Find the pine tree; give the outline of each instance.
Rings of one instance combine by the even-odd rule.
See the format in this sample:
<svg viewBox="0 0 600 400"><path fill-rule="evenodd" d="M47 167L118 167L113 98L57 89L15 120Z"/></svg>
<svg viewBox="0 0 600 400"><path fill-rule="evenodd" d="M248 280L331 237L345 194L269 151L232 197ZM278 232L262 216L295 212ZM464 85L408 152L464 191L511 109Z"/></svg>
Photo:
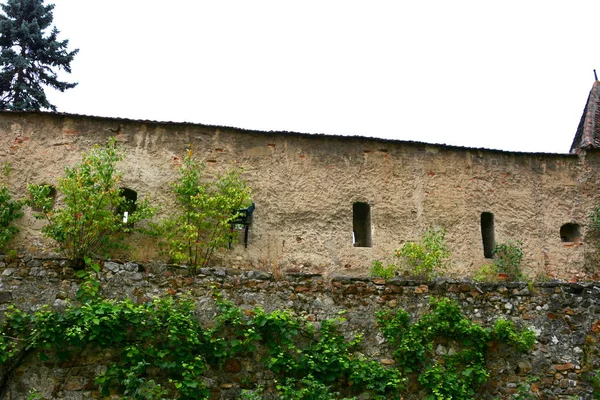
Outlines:
<svg viewBox="0 0 600 400"><path fill-rule="evenodd" d="M53 26L48 36L45 31L50 28L53 20L53 4L45 5L43 0L8 0L6 4L0 5L4 14L0 14L0 110L13 110L36 111L42 109L48 109L56 111L56 107L48 102L43 86L50 87L62 91L75 87L78 83L71 83L58 80L56 68L71 72L70 64L77 53L78 49L69 52L67 48L68 40L57 40L59 31Z"/></svg>

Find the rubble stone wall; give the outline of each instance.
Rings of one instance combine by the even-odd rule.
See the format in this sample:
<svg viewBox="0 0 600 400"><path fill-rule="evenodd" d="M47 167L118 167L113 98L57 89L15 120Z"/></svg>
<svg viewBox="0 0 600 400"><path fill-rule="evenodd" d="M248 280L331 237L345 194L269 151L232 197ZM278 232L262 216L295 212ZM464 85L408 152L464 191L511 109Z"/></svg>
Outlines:
<svg viewBox="0 0 600 400"><path fill-rule="evenodd" d="M190 294L196 300L199 319L210 321L217 311L210 294L214 286L227 298L242 308L289 309L317 325L326 318L336 318L343 310L348 320L340 326L346 334L364 333L363 351L367 357L389 364L392 357L391 351L376 326L374 315L378 309L403 307L415 319L427 311L430 298L446 297L456 300L470 319L489 327L499 317L513 320L518 326L533 329L538 340L533 350L526 354L515 353L509 349L492 347L487 365L491 377L476 397L487 399L508 398L523 385L527 385L527 391L542 399L591 399L590 375L600 369L599 347L600 331L600 283L570 283L555 281L535 283L481 283L441 280L428 283L397 279L389 280L333 275L295 273L276 275L264 271L222 268L203 269L197 277L188 277L184 268L158 263L104 262L101 278L103 295L114 298L128 297L138 302L145 302L156 296ZM9 262L0 255L0 316L10 304L28 310L34 310L44 304L60 309L73 299L80 283L65 261L57 259L39 259L28 256ZM62 362L54 360L43 362L33 356L26 359L9 377L5 399L25 399L29 390L36 389L47 399L75 399L98 398L100 394L92 389L93 376L104 368L104 351L91 349L78 357ZM236 399L246 385L262 384L266 387L273 386L273 376L263 368L258 359L236 359L206 377L214 399ZM423 392L406 393L405 399L423 399Z"/></svg>

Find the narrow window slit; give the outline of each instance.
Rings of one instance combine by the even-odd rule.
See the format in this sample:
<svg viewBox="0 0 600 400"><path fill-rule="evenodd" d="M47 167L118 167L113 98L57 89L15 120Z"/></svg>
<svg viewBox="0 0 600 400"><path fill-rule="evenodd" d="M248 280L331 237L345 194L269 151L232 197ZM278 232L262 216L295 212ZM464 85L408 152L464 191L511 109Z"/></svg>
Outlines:
<svg viewBox="0 0 600 400"><path fill-rule="evenodd" d="M370 206L366 203L360 202L353 203L353 243L354 247L372 247L371 226Z"/></svg>
<svg viewBox="0 0 600 400"><path fill-rule="evenodd" d="M490 259L494 257L494 243L495 239L494 232L494 217L493 213L489 212L481 212L481 230L483 246L484 253L484 257Z"/></svg>

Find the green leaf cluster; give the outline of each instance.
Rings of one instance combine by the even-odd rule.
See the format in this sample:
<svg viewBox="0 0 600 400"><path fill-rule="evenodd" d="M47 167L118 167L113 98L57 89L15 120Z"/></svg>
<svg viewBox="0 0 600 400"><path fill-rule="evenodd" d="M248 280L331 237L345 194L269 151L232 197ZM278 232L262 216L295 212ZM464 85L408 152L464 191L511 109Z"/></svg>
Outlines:
<svg viewBox="0 0 600 400"><path fill-rule="evenodd" d="M495 265L498 272L507 274L511 280L521 279L523 276L521 270L521 265L524 255L522 249L523 243L520 241L512 241L505 243L494 243L494 257L493 264Z"/></svg>
<svg viewBox="0 0 600 400"><path fill-rule="evenodd" d="M13 224L14 221L20 218L23 214L21 210L24 203L23 201L19 201L13 200L11 195L7 187L3 185L0 185L0 250L3 250L5 245L14 237L19 230Z"/></svg>
<svg viewBox="0 0 600 400"><path fill-rule="evenodd" d="M185 263L194 270L198 267L206 267L215 252L225 248L237 239L232 233L232 223L241 215L239 211L242 207L250 206L251 200L251 190L247 183L241 176L241 171L234 169L230 170L214 179L203 179L203 165L193 157L191 149L183 159L179 179L173 186L178 204L178 210L159 227L159 233L166 241L169 256L177 263Z"/></svg>
<svg viewBox="0 0 600 400"><path fill-rule="evenodd" d="M81 162L73 167L65 167L65 176L59 179L58 188L62 195L61 199L62 207L53 207L54 198L50 195L51 187L47 185L28 185L32 207L42 211L35 214L36 218L44 219L49 223L41 230L45 235L55 240L66 257L72 261L74 268L83 269L85 256L102 255L112 248L123 247L124 234L131 232L135 223L151 217L155 211L147 199L135 202L135 210L129 215L127 223L123 223L123 216L116 211L131 208L119 187L123 173L117 169L117 163L124 159L124 154L114 138L110 138L105 146L97 146L83 155Z"/></svg>
<svg viewBox="0 0 600 400"><path fill-rule="evenodd" d="M451 254L445 243L445 229L430 227L424 234L420 243L410 242L404 244L400 249L396 250L395 255L403 260L412 275L425 279L431 279L438 275L441 271L445 270Z"/></svg>
<svg viewBox="0 0 600 400"><path fill-rule="evenodd" d="M282 399L325 399L340 398L339 393L371 393L371 398L386 399L400 398L399 392L405 381L398 370L367 359L357 351L361 338L346 339L338 330L338 320L324 320L320 329L315 329L312 324L288 311L275 310L269 313L261 309L243 310L214 293L219 312L210 326L202 326L195 315L195 304L191 299L166 297L144 304L135 304L129 300L109 300L96 297L84 298L82 303L71 305L61 312L46 307L31 314L12 308L0 328L0 363L10 364L22 350L35 351L43 360L52 357L61 359L71 356L73 351L84 349L103 351L113 355L107 370L97 376L95 382L104 395L116 392L129 399L206 399L210 394L202 379L208 369L218 368L228 359L238 356L248 356L260 349L264 363L277 377L277 389Z"/></svg>
<svg viewBox="0 0 600 400"><path fill-rule="evenodd" d="M600 370L596 370L591 372L590 380L593 391L592 394L593 399L597 400L600 399Z"/></svg>
<svg viewBox="0 0 600 400"><path fill-rule="evenodd" d="M386 279L389 279L394 277L396 273L397 268L395 265L391 264L387 266L383 265L382 261L378 260L373 260L370 271L370 277L378 277Z"/></svg>
<svg viewBox="0 0 600 400"><path fill-rule="evenodd" d="M535 342L535 334L529 330L517 331L513 324L504 320L498 320L493 330L486 329L466 318L462 313L458 304L450 299L432 299L429 312L423 315L418 321L411 323L408 313L401 308L393 312L389 310L376 313L377 321L384 336L395 349L394 357L405 374L417 373L419 383L429 392L429 399L444 400L465 400L474 398L476 388L487 380L488 374L485 365L486 354L491 340L499 340L515 347L521 351L528 351ZM443 348L451 345L452 351Z"/></svg>

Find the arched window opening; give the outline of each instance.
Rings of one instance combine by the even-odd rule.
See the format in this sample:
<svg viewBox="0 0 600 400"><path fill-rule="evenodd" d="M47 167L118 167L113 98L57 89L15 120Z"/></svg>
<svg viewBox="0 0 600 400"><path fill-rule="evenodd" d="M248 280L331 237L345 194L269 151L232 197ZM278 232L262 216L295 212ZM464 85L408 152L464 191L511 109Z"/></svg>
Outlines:
<svg viewBox="0 0 600 400"><path fill-rule="evenodd" d="M573 223L567 223L562 225L560 229L560 237L562 242L578 242L581 236L580 232L580 228L579 224Z"/></svg>
<svg viewBox="0 0 600 400"><path fill-rule="evenodd" d="M41 209L44 207L36 205L32 206L32 210L36 212L42 212L46 211L46 212L53 208L55 201L57 193L57 191L55 187L51 185L47 184L43 184L39 186L43 186L47 192L46 195L47 199L49 200L48 205L49 205L49 209L45 210Z"/></svg>
<svg viewBox="0 0 600 400"><path fill-rule="evenodd" d="M116 213L121 215L123 218L122 222L127 225L129 217L136 209L137 192L131 189L127 188L121 188L119 191L120 197L124 198L124 202L117 208Z"/></svg>
<svg viewBox="0 0 600 400"><path fill-rule="evenodd" d="M353 204L353 243L354 247L372 247L371 227L370 206L366 203L358 202Z"/></svg>
<svg viewBox="0 0 600 400"><path fill-rule="evenodd" d="M494 217L493 213L489 212L481 212L481 230L483 246L484 253L484 257L490 259L494 257L494 243L495 239L494 230Z"/></svg>

